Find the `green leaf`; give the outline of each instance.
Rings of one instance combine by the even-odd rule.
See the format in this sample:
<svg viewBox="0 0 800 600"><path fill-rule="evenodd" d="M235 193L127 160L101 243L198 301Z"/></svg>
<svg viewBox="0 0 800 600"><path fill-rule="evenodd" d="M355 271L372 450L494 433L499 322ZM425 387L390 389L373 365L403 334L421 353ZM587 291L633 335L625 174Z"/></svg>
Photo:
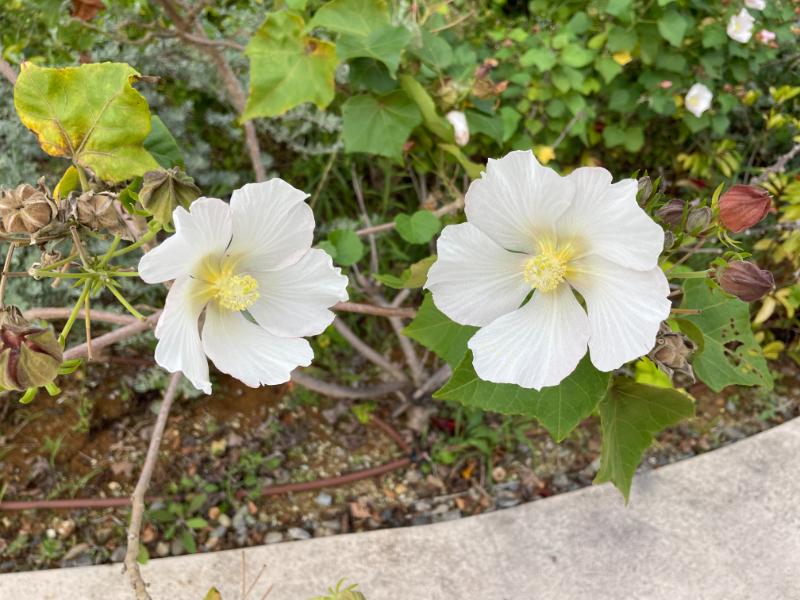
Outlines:
<svg viewBox="0 0 800 600"><path fill-rule="evenodd" d="M392 76L396 73L401 57L401 53L411 39L412 35L405 27L386 25L365 36L343 35L337 40L336 50L339 57L345 60L356 58L372 58L385 64Z"/></svg>
<svg viewBox="0 0 800 600"><path fill-rule="evenodd" d="M488 115L484 113L468 109L465 113L468 123L469 129L472 134L482 133L498 143L502 143L504 132L504 124L502 118L498 115Z"/></svg>
<svg viewBox="0 0 800 600"><path fill-rule="evenodd" d="M156 160L160 166L166 169L178 166L185 169L185 166L183 154L176 141L169 130L163 122L158 116L152 115L152 130L148 136L144 141L144 147Z"/></svg>
<svg viewBox="0 0 800 600"><path fill-rule="evenodd" d="M360 260L364 253L365 248L358 235L352 230L336 230L329 233L326 241L320 243L319 247L328 252L337 263L342 266L351 266Z"/></svg>
<svg viewBox="0 0 800 600"><path fill-rule="evenodd" d="M187 529L183 529L180 534L180 540L182 544L189 554L193 554L197 552L196 542L191 531Z"/></svg>
<svg viewBox="0 0 800 600"><path fill-rule="evenodd" d="M209 590L204 599L205 600L223 600L220 592L215 587L209 588Z"/></svg>
<svg viewBox="0 0 800 600"><path fill-rule="evenodd" d="M435 254L413 264L408 268L403 271L400 277L390 274L379 274L373 275L376 279L385 285L394 289L413 289L422 287L425 283L427 279L427 274L430 268L437 258Z"/></svg>
<svg viewBox="0 0 800 600"><path fill-rule="evenodd" d="M702 310L698 315L682 315L682 321L692 322L702 333L704 338L703 351L694 356L692 363L696 376L714 391L719 392L728 385L761 386L772 390L773 379L761 348L751 331L749 308L748 304L726 294L719 288L710 288L706 281L701 279L689 279L684 284L684 296L682 307Z"/></svg>
<svg viewBox="0 0 800 600"><path fill-rule="evenodd" d="M452 321L436 308L433 302L431 294L427 293L414 320L402 331L405 335L415 340L435 353L453 367L459 363L467 351L467 342L479 328L461 325Z"/></svg>
<svg viewBox="0 0 800 600"><path fill-rule="evenodd" d="M564 65L575 68L581 68L591 63L595 56L594 52L575 44L570 44L563 49L561 55L561 61Z"/></svg>
<svg viewBox="0 0 800 600"><path fill-rule="evenodd" d="M618 17L626 14L630 9L633 0L610 0L606 8L607 13Z"/></svg>
<svg viewBox="0 0 800 600"><path fill-rule="evenodd" d="M438 114L434 101L422 85L409 75L399 75L400 85L406 93L417 105L422 115L422 118L426 128L432 133L447 143L454 144L454 132L453 128L445 118Z"/></svg>
<svg viewBox="0 0 800 600"><path fill-rule="evenodd" d="M535 66L541 72L549 71L556 64L557 60L554 52L548 48L532 48L526 51L520 58L519 63L523 67Z"/></svg>
<svg viewBox="0 0 800 600"><path fill-rule="evenodd" d="M628 30L620 26L616 26L611 29L608 36L607 45L608 50L613 53L627 50L632 51L634 50L638 42L638 38L636 30Z"/></svg>
<svg viewBox="0 0 800 600"><path fill-rule="evenodd" d="M481 380L474 370L470 352L462 360L445 386L434 394L435 398L457 401L463 405L506 414L523 415L536 417L556 441L561 441L584 419L589 416L607 392L610 374L599 371L592 365L588 355L584 357L574 371L557 386L544 388L539 391L510 384L498 384Z"/></svg>
<svg viewBox="0 0 800 600"><path fill-rule="evenodd" d="M412 244L424 244L429 242L441 229L441 223L438 217L430 211L424 210L420 210L411 215L401 214L397 215L394 221L398 232L403 239Z"/></svg>
<svg viewBox="0 0 800 600"><path fill-rule="evenodd" d="M454 54L451 46L444 38L423 30L419 42L419 46L412 49L412 53L429 66L438 71L442 71L451 65L454 59Z"/></svg>
<svg viewBox="0 0 800 600"><path fill-rule="evenodd" d="M621 65L620 65L609 56L600 56L595 63L595 68L597 71L603 78L606 83L610 83L615 77L621 73L623 69Z"/></svg>
<svg viewBox="0 0 800 600"><path fill-rule="evenodd" d="M159 164L142 145L151 131L151 118L146 99L131 86L139 77L139 73L127 64L117 63L86 64L79 67L42 68L26 62L22 66L14 91L14 104L22 122L36 134L43 150L53 156L62 156L92 170L100 179L111 182L121 182L157 168Z"/></svg>
<svg viewBox="0 0 800 600"><path fill-rule="evenodd" d="M643 357L634 364L634 378L637 383L645 384L665 388L675 388L670 378L665 372L661 371L655 363L646 357Z"/></svg>
<svg viewBox="0 0 800 600"><path fill-rule="evenodd" d="M357 58L350 61L350 71L349 75L350 81L355 89L367 90L380 95L385 94L398 88L398 82L391 77L385 65L378 61L366 58Z"/></svg>
<svg viewBox="0 0 800 600"><path fill-rule="evenodd" d="M659 33L673 46L680 47L688 27L688 22L682 14L673 9L666 11L664 15L659 19L657 25Z"/></svg>
<svg viewBox="0 0 800 600"><path fill-rule="evenodd" d="M401 89L382 96L362 95L350 97L343 106L343 134L345 151L349 153L362 152L384 156L400 160L402 156L403 146L415 127L422 122L422 117L416 104Z"/></svg>
<svg viewBox="0 0 800 600"><path fill-rule="evenodd" d="M458 146L451 144L443 144L439 143L438 148L452 155L462 167L471 179L476 179L480 177L485 166L474 162L469 159Z"/></svg>
<svg viewBox="0 0 800 600"><path fill-rule="evenodd" d="M257 117L279 115L304 102L313 102L320 108L325 108L334 98L334 75L337 63L334 44L304 35L304 21L300 16L286 11L269 13L244 50L250 61L250 88L246 106L241 118L244 121Z"/></svg>
<svg viewBox="0 0 800 600"><path fill-rule="evenodd" d="M367 36L372 32L389 22L389 16L387 4L382 0L332 0L321 7L314 15L307 28L321 27L337 33L361 36Z"/></svg>
<svg viewBox="0 0 800 600"><path fill-rule="evenodd" d="M627 503L633 476L644 452L662 429L694 415L694 405L691 398L675 390L640 384L626 378L618 378L603 401L599 405L602 432L601 463L594 484L610 481L619 489Z"/></svg>
<svg viewBox="0 0 800 600"><path fill-rule="evenodd" d="M191 518L186 521L187 526L193 529L200 529L204 528L209 524L206 520L200 517L194 517L196 518Z"/></svg>

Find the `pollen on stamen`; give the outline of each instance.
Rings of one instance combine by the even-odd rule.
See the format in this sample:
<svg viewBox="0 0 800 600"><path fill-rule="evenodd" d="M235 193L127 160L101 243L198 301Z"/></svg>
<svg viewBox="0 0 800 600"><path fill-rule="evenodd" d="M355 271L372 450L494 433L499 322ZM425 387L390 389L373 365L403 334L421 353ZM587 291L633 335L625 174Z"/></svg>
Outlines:
<svg viewBox="0 0 800 600"><path fill-rule="evenodd" d="M566 261L557 252L546 250L539 254L528 259L525 264L523 274L524 279L534 288L547 292L555 290L560 283L564 281L567 269Z"/></svg>
<svg viewBox="0 0 800 600"><path fill-rule="evenodd" d="M219 303L221 307L234 311L241 311L245 310L254 304L258 299L260 295L258 282L250 275L233 275L224 278L217 283L217 289L215 297Z"/></svg>

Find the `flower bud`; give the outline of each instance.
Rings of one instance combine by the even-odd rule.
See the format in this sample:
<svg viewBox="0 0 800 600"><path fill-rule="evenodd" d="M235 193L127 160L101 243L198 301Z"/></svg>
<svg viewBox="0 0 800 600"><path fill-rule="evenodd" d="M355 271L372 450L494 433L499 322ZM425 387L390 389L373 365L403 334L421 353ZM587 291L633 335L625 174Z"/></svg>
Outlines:
<svg viewBox="0 0 800 600"><path fill-rule="evenodd" d="M44 386L52 382L56 377L63 358L62 350L52 330L34 327L23 318L18 308L10 306L0 310L0 385L3 389L22 391L28 388Z"/></svg>
<svg viewBox="0 0 800 600"><path fill-rule="evenodd" d="M644 205L651 197L653 193L653 186L650 177L646 175L638 179L638 191L637 195L639 204Z"/></svg>
<svg viewBox="0 0 800 600"><path fill-rule="evenodd" d="M464 146L469 142L470 136L469 128L465 114L460 111L451 111L447 113L446 118L454 128L455 134L455 141L458 146Z"/></svg>
<svg viewBox="0 0 800 600"><path fill-rule="evenodd" d="M176 207L181 206L188 209L189 205L200 195L200 189L194 184L194 180L177 168L166 170L150 171L144 174L142 187L139 193L139 200L143 207L154 216L155 220L165 225L171 221L173 212Z"/></svg>
<svg viewBox="0 0 800 600"><path fill-rule="evenodd" d="M100 192L88 191L81 194L77 199L75 213L80 224L95 231L106 229L112 233L119 233L124 232L125 228L115 206L116 195L109 192Z"/></svg>
<svg viewBox="0 0 800 600"><path fill-rule="evenodd" d="M737 297L746 302L754 302L769 293L775 286L774 277L770 271L761 269L753 262L745 261L735 261L728 264L723 270L718 279L720 285L724 291Z"/></svg>
<svg viewBox="0 0 800 600"><path fill-rule="evenodd" d="M688 214L686 220L686 231L692 235L698 235L707 229L711 222L712 218L712 210L708 207L697 207L691 209Z"/></svg>
<svg viewBox="0 0 800 600"><path fill-rule="evenodd" d="M719 202L720 214L720 220L723 226L730 231L737 233L755 225L765 218L772 206L771 197L767 191L760 187L739 184L732 187L723 194Z"/></svg>
<svg viewBox="0 0 800 600"><path fill-rule="evenodd" d="M22 184L13 190L0 190L0 217L2 221L2 229L8 233L26 233L33 234L49 224L55 217L58 211L54 202L48 197L46 189L42 183L38 189L28 184Z"/></svg>
<svg viewBox="0 0 800 600"><path fill-rule="evenodd" d="M685 203L681 200L677 199L672 199L656 211L656 216L663 222L671 226L679 226L682 222Z"/></svg>
<svg viewBox="0 0 800 600"><path fill-rule="evenodd" d="M663 249L664 251L668 250L672 248L676 241L676 236L672 231L666 230L664 233L664 240Z"/></svg>
<svg viewBox="0 0 800 600"><path fill-rule="evenodd" d="M696 349L696 345L683 333L672 331L667 323L662 323L658 332L655 345L648 356L659 368L671 378L675 372L683 373L694 381L694 375L692 367L688 359Z"/></svg>

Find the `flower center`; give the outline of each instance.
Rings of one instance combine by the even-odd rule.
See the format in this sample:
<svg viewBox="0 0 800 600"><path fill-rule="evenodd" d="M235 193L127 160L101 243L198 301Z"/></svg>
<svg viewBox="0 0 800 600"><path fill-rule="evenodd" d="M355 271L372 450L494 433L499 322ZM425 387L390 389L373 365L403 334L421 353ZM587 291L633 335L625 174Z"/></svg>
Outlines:
<svg viewBox="0 0 800 600"><path fill-rule="evenodd" d="M560 252L553 248L543 248L540 253L528 259L525 264L523 274L525 281L529 283L532 287L544 292L550 292L555 290L566 278L568 254L563 251Z"/></svg>
<svg viewBox="0 0 800 600"><path fill-rule="evenodd" d="M221 306L232 311L241 311L245 310L254 304L258 299L260 295L258 290L259 286L257 281L251 275L232 275L224 275L216 282L215 289L215 297Z"/></svg>

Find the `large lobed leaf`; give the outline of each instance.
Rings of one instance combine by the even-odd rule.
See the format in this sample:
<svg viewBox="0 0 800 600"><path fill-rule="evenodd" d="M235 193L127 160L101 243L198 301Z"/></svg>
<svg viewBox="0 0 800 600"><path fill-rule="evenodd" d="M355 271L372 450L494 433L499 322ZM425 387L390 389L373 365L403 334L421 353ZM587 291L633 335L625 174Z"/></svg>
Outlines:
<svg viewBox="0 0 800 600"><path fill-rule="evenodd" d="M404 144L415 127L421 123L422 117L416 105L401 89L381 96L363 95L352 96L343 104L343 134L345 149L347 153L364 152L401 160Z"/></svg>
<svg viewBox="0 0 800 600"><path fill-rule="evenodd" d="M682 319L695 325L703 334L703 349L693 358L693 367L697 376L714 391L720 391L728 385L763 386L771 390L773 379L761 348L751 331L749 308L748 304L727 295L720 288L711 288L704 279L688 279L684 285L684 298L681 307L701 310L698 315L685 315Z"/></svg>
<svg viewBox="0 0 800 600"><path fill-rule="evenodd" d="M322 27L340 34L347 34L359 36L367 36L373 31L389 23L389 17L388 6L384 0L333 0L323 5L315 14L309 24L309 28Z"/></svg>
<svg viewBox="0 0 800 600"><path fill-rule="evenodd" d="M467 352L467 342L479 328L461 325L452 321L434 306L431 294L427 293L414 319L403 331L405 335L415 340L435 353L452 367L456 367Z"/></svg>
<svg viewBox="0 0 800 600"><path fill-rule="evenodd" d="M544 388L540 391L521 387L513 384L498 384L481 380L474 370L470 352L462 360L445 386L433 395L437 398L457 401L463 405L506 414L533 416L539 420L556 441L560 441L584 419L590 416L607 391L610 374L598 371L586 355L573 372L557 386Z"/></svg>
<svg viewBox="0 0 800 600"><path fill-rule="evenodd" d="M602 434L601 464L594 483L610 481L621 491L627 503L633 476L644 452L662 429L694 415L694 404L690 397L673 389L644 385L622 377L616 379L607 396L599 405Z"/></svg>
<svg viewBox="0 0 800 600"><path fill-rule="evenodd" d="M79 67L44 68L25 62L14 89L14 104L22 122L36 134L44 151L51 155L69 158L79 165L91 169L100 179L110 182L118 182L142 175L147 171L157 169L159 165L143 145L151 130L151 117L146 99L131 86L139 77L138 72L128 65L121 63L86 64Z"/></svg>
<svg viewBox="0 0 800 600"><path fill-rule="evenodd" d="M285 11L269 13L246 47L245 52L250 60L250 90L242 119L247 120L257 117L277 116L302 103L313 102L320 108L325 108L334 98L334 74L338 62L333 44L304 34L306 24L299 15Z"/></svg>

